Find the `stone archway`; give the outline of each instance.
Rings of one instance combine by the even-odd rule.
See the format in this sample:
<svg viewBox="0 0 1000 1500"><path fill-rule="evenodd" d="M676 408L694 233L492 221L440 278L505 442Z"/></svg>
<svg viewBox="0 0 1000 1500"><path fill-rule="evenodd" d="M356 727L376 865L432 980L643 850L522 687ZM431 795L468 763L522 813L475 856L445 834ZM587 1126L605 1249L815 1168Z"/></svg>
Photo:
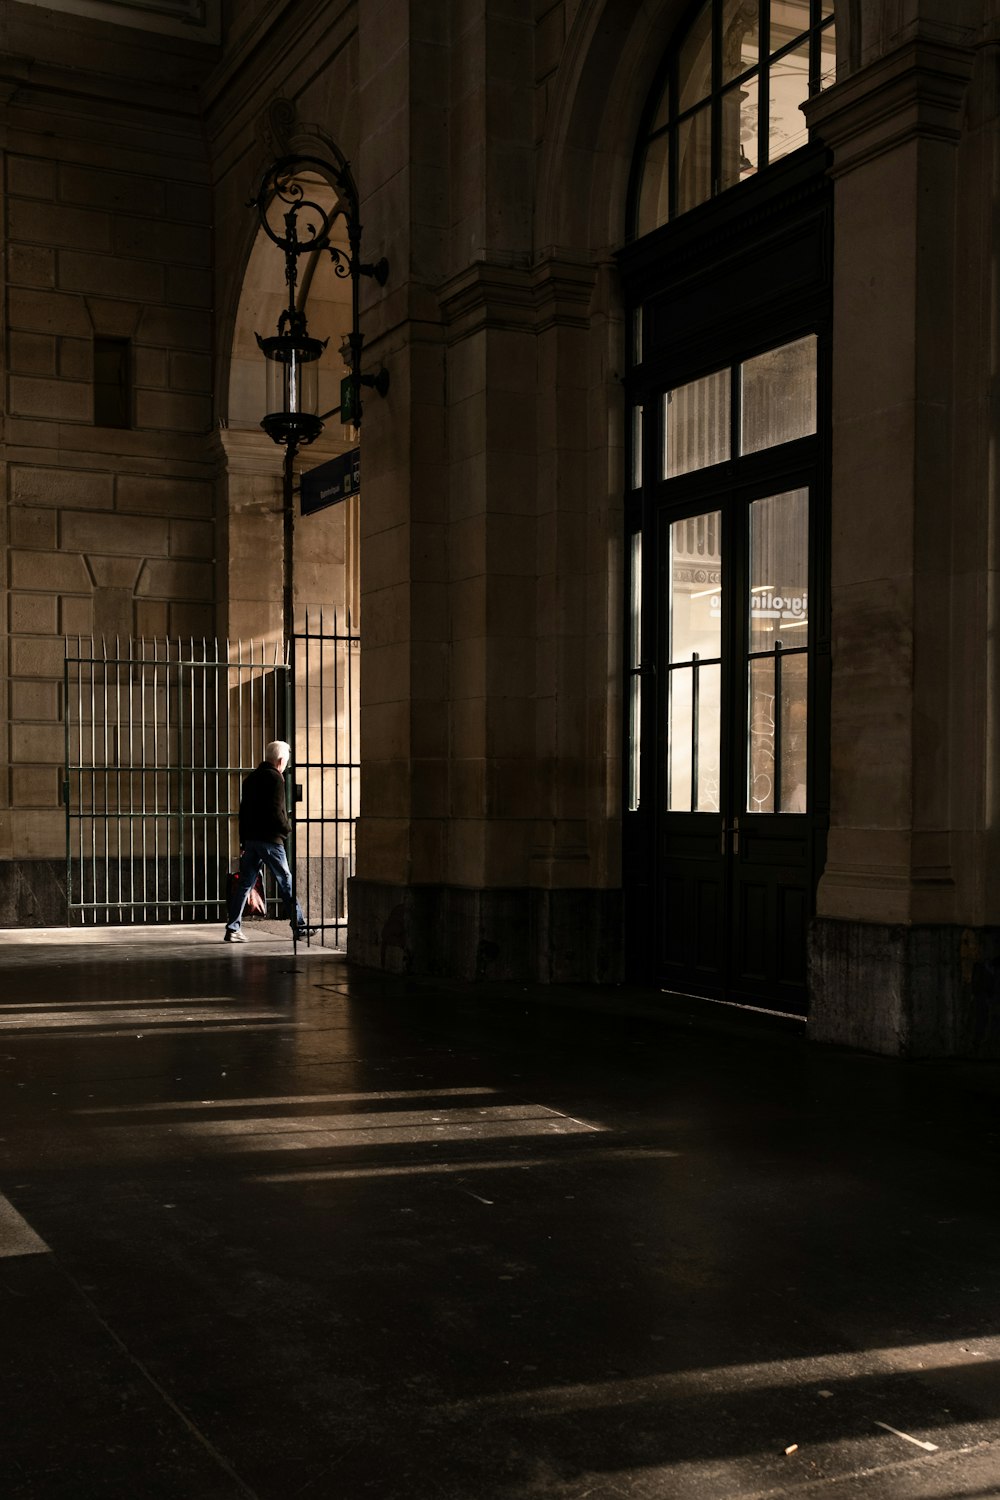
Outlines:
<svg viewBox="0 0 1000 1500"><path fill-rule="evenodd" d="M259 228L247 255L235 311L220 405L225 414L220 433L225 456L224 516L220 597L224 631L231 638L279 639L282 632L283 484L284 449L275 445L259 426L265 407L265 366L255 336L272 334L287 298L282 255ZM295 500L292 566L294 616L297 629L308 614L349 614L357 627L359 611L358 554L358 502L355 498L302 519ZM328 255L303 256L299 266L299 304L308 316L311 334L329 342L320 362L320 411L327 412L339 405L340 378L346 373L340 348L350 328L350 281L337 275ZM296 456L296 476L351 448L356 438L331 415L321 436ZM286 136L276 143L281 153L301 148L321 154L325 145L320 131L302 127L293 140ZM325 182L313 181L308 193L327 212L334 211L335 195Z"/></svg>

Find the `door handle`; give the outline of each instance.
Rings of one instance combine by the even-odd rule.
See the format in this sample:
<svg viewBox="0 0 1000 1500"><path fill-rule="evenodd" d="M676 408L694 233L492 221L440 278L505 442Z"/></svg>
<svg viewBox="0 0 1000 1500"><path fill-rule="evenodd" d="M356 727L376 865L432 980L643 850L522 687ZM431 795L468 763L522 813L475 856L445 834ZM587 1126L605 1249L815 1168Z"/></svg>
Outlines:
<svg viewBox="0 0 1000 1500"><path fill-rule="evenodd" d="M738 854L739 850L739 817L734 817L733 823L730 827L726 827L724 823L721 830L721 853L724 858L727 851L726 841L729 834L733 835L732 853Z"/></svg>

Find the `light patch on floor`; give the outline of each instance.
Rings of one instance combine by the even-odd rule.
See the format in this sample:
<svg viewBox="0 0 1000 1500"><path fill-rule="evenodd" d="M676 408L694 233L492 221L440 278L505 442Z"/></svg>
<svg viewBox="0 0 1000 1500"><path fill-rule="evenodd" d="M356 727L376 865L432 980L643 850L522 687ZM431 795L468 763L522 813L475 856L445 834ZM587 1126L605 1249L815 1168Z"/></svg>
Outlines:
<svg viewBox="0 0 1000 1500"><path fill-rule="evenodd" d="M35 1232L7 1199L0 1193L0 1258L49 1253L49 1248Z"/></svg>
<svg viewBox="0 0 1000 1500"><path fill-rule="evenodd" d="M464 1086L439 1088L429 1087L417 1090L391 1090L307 1095L263 1096L248 1098L190 1100L85 1108L74 1112L83 1115L156 1113L171 1113L218 1109L256 1108L285 1105L393 1101L403 1099L414 1099L493 1096L499 1091L493 1087Z"/></svg>

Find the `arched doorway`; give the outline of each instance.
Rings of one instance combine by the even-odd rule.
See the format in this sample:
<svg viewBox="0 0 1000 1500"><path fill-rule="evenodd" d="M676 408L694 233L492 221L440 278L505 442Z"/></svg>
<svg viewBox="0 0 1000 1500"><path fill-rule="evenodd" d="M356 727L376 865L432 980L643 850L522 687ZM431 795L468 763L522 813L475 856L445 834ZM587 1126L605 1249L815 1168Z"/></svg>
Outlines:
<svg viewBox="0 0 1000 1500"><path fill-rule="evenodd" d="M233 324L222 440L226 455L225 545L225 615L229 640L274 648L275 659L287 664L287 716L281 732L293 749L287 796L293 812L293 838L289 852L298 897L320 944L341 946L346 937L347 882L353 873L355 828L360 802L359 703L360 667L359 495L303 511L298 490L302 475L359 446L359 433L341 423L338 411L348 337L352 326L351 285L324 251L303 255L298 267L297 306L306 313L311 334L327 344L319 362L319 409L326 421L320 436L295 455L293 493L287 494L284 481L285 450L260 429L266 407L265 364L256 337L272 335L288 300L283 256L260 227L248 253ZM331 242L348 252L346 230L332 186L312 171L300 180L309 200L331 219ZM306 155L322 152L328 138L314 127L300 127L297 136L280 139L276 149L291 155L301 141ZM283 552L291 541L291 569L285 570ZM283 591L290 580L291 600L287 611ZM285 639L284 615L291 621L290 639ZM263 669L257 691L266 685Z"/></svg>
<svg viewBox="0 0 1000 1500"><path fill-rule="evenodd" d="M830 0L793 0L770 7L716 0L697 8L671 44L647 108L629 196L632 242L620 257L631 329L626 542L628 569L625 676L627 706L624 847L628 958L634 975L674 990L740 999L783 1011L805 1010L806 930L825 853L829 773L828 432L832 206L824 152L809 144L799 105L833 78L834 18Z"/></svg>
<svg viewBox="0 0 1000 1500"><path fill-rule="evenodd" d="M233 329L223 442L227 461L226 619L231 638L277 638L281 635L282 567L282 472L284 453L261 429L260 420L265 410L265 364L255 337L272 333L287 299L282 256L260 228L247 258ZM321 610L350 616L357 626L359 612L358 497L302 518L294 505L292 577L295 628ZM320 410L326 412L339 405L340 380L347 370L340 350L351 326L350 283L337 275L329 256L316 253L300 269L299 299L317 336L329 341L319 364ZM319 438L296 456L296 475L354 447L356 434L332 415ZM310 181L309 196L331 213L336 199L325 183ZM337 221L346 251L342 221Z"/></svg>

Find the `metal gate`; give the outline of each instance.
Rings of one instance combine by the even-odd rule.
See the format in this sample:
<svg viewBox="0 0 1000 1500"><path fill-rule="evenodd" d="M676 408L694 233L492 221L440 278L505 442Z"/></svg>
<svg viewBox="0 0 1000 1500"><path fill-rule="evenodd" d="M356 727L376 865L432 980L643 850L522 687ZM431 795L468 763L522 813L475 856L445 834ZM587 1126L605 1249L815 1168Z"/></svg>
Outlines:
<svg viewBox="0 0 1000 1500"><path fill-rule="evenodd" d="M267 742L282 738L292 745L288 803L294 829L288 853L299 898L320 941L339 947L346 936L346 888L353 869L355 813L358 804L356 632L327 632L321 615L315 629L309 619L291 654L276 645L208 640L142 640L119 643L67 640L64 671L66 772L65 777L68 919L71 924L224 922L226 876L238 863L238 808L242 779L261 759ZM266 917L282 916L272 891Z"/></svg>

